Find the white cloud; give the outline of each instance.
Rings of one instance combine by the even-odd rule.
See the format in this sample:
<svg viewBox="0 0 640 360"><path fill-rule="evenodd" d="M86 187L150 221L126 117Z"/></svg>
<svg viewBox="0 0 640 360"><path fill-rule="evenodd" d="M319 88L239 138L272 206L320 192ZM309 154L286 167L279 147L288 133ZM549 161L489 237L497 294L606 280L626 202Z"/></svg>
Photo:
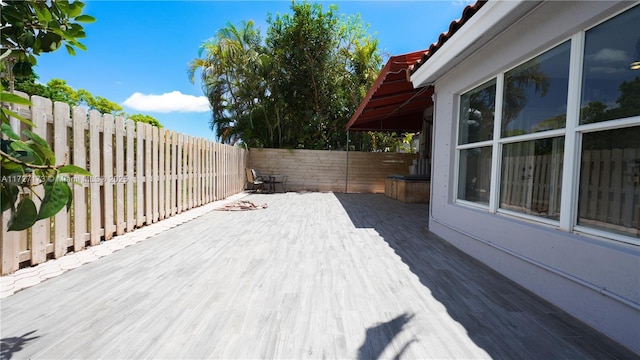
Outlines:
<svg viewBox="0 0 640 360"><path fill-rule="evenodd" d="M173 112L205 112L210 111L208 99L204 96L196 96L183 94L179 91L172 91L174 92L165 93L161 95L149 94L144 94L137 92L133 94L123 102L123 105L139 111L166 113Z"/></svg>
<svg viewBox="0 0 640 360"><path fill-rule="evenodd" d="M465 6L475 4L476 2L476 0L455 0L450 3L454 6L465 7Z"/></svg>
<svg viewBox="0 0 640 360"><path fill-rule="evenodd" d="M628 68L621 67L617 67L619 68L608 66L610 67L604 66L592 66L594 67L589 67L589 71L593 73L598 73L611 74L622 73L628 70L626 69Z"/></svg>
<svg viewBox="0 0 640 360"><path fill-rule="evenodd" d="M603 48L593 55L589 56L594 60L600 62L623 62L628 61L628 57L626 51L622 50L607 48Z"/></svg>

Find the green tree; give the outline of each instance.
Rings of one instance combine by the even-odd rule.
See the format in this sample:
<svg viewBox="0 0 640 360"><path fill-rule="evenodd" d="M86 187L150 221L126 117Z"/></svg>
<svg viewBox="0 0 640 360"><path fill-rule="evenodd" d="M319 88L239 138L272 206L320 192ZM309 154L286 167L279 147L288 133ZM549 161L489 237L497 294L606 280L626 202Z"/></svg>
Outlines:
<svg viewBox="0 0 640 360"><path fill-rule="evenodd" d="M252 22L243 23L239 28L229 24L201 46L199 56L190 63L188 75L192 81L199 70L204 92L208 96L212 109L212 127L221 141L231 143L242 141L246 146L327 149L346 149L345 125L377 75L382 61L377 41L367 34L367 28L359 17L341 17L333 5L325 12L320 4L291 3L292 14L269 16L267 35L263 42Z"/></svg>
<svg viewBox="0 0 640 360"><path fill-rule="evenodd" d="M35 73L30 76L17 78L14 81L14 90L19 91L26 93L30 95L35 95L43 97L49 97L49 90L46 85L41 84L37 83L38 77ZM10 86L8 79L2 78L2 84L3 88L9 88Z"/></svg>
<svg viewBox="0 0 640 360"><path fill-rule="evenodd" d="M82 13L85 3L78 1L55 1L23 0L13 1L9 0L0 2L1 31L0 36L3 50L10 51L11 64L8 68L9 72L17 76L28 76L33 73L32 68L37 62L36 57L42 53L52 52L64 45L69 54L75 55L75 49L87 50L85 46L77 40L86 37L83 26L79 23L88 23L96 21L93 17Z"/></svg>
<svg viewBox="0 0 640 360"><path fill-rule="evenodd" d="M134 121L136 122L140 122L145 123L161 128L163 127L161 123L156 119L154 117L147 115L139 114L136 114L128 116L129 119Z"/></svg>
<svg viewBox="0 0 640 360"><path fill-rule="evenodd" d="M79 104L83 104L87 106L90 110L96 110L103 114L110 114L118 116L124 116L125 114L122 107L116 103L109 100L103 97L99 96L94 97L93 95L86 90L80 88L77 92L79 100Z"/></svg>
<svg viewBox="0 0 640 360"><path fill-rule="evenodd" d="M75 106L79 105L80 98L78 93L72 88L67 84L65 80L55 78L46 83L48 91L48 95L47 97L53 101L58 101L67 103L71 106ZM24 91L28 93L30 92Z"/></svg>
<svg viewBox="0 0 640 360"><path fill-rule="evenodd" d="M77 106L85 106L91 110L96 110L104 114L109 114L127 117L134 121L147 123L157 127L162 127L162 124L152 116L140 114L129 115L123 112L123 108L118 104L100 96L95 97L88 91L84 89L75 90L67 84L65 80L55 78L51 80L45 85L36 83L37 77L35 73L28 77L17 78L15 84L15 90L23 92L29 95L35 95L45 97L55 101L67 103L70 107Z"/></svg>
<svg viewBox="0 0 640 360"><path fill-rule="evenodd" d="M221 141L234 143L241 138L241 129L248 127L243 122L250 121L252 107L255 103L256 93L260 93L260 88L250 88L256 85L255 73L260 66L261 37L253 22L243 22L239 28L229 23L217 32L215 37L204 42L200 48L198 57L190 62L188 72L189 78L193 82L197 71L201 72L203 90L208 98L212 108L211 128L216 130L216 135Z"/></svg>
<svg viewBox="0 0 640 360"><path fill-rule="evenodd" d="M10 117L14 117L33 127L31 122L21 117L10 108L13 104L30 105L29 101L13 94L14 75L34 78L32 67L37 64L36 56L48 52L55 51L63 45L72 56L75 52L75 48L86 49L77 39L85 37L83 27L77 22L93 22L95 18L82 14L83 3L78 1L29 1L0 1L0 36L2 48L0 59L9 81L9 92L4 92L4 86L0 83L0 117L2 121L0 125L0 157L1 165L0 198L1 212L10 211L8 230L12 231L23 230L32 226L36 221L53 216L65 207L70 208L72 196L67 174L90 175L87 171L73 165L56 165L55 155L46 141L30 130L25 130L22 135L28 140L23 140L15 133L10 125ZM28 194L38 186L44 186L44 193L39 209L30 197L20 195L21 191Z"/></svg>

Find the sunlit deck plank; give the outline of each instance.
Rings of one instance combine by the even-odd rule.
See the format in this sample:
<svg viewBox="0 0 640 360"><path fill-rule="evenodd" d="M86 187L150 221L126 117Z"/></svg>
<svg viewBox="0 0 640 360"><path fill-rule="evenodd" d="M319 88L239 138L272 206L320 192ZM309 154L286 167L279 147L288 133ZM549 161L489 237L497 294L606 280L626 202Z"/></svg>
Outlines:
<svg viewBox="0 0 640 360"><path fill-rule="evenodd" d="M426 228L428 206L403 204L380 195L315 193L253 194L247 199L269 205L268 209L243 212L214 211L181 226L1 300L1 330L3 358L328 358L442 358L564 358L597 359L632 358L630 353L432 235ZM11 348L10 339L30 333L18 348Z"/></svg>

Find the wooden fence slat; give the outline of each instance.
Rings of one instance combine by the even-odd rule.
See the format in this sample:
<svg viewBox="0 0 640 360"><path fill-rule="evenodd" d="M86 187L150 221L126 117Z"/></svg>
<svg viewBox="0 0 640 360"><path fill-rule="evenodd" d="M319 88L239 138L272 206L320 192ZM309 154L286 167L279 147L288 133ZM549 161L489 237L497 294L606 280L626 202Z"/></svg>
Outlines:
<svg viewBox="0 0 640 360"><path fill-rule="evenodd" d="M0 230L2 235L1 248L1 255L2 259L1 268L1 274L4 275L16 271L19 267L20 239L19 232L13 231L7 231L10 218L10 211L5 211L1 216Z"/></svg>
<svg viewBox="0 0 640 360"><path fill-rule="evenodd" d="M601 178L600 187L601 198L599 202L599 213L597 217L599 221L608 222L608 218L610 213L610 191L611 169L611 150L601 150L602 174ZM617 219L611 219L614 221Z"/></svg>
<svg viewBox="0 0 640 360"><path fill-rule="evenodd" d="M178 180L178 169L177 171L178 156L179 156L177 152L178 148L178 139L179 135L175 132L171 132L171 188L171 216L174 216L177 212L177 205L176 198L178 190L177 184Z"/></svg>
<svg viewBox="0 0 640 360"><path fill-rule="evenodd" d="M28 239L28 230L18 231L8 231L8 223L10 219L10 211L0 214L1 220L1 225L0 234L2 237L0 252L1 253L2 261L0 266L2 275L8 274L19 269L19 254L24 247L26 251ZM13 130L17 134L21 134L21 131L23 124L19 119L11 117L10 120L10 124ZM29 107L20 105L12 104L13 110L19 113L23 110L25 112L29 111ZM20 96L28 99L27 94L16 92Z"/></svg>
<svg viewBox="0 0 640 360"><path fill-rule="evenodd" d="M181 213L183 209L182 203L183 195L182 197L183 190L183 186L182 182L183 180L183 165L184 161L183 152L183 148L184 134L177 134L177 154L176 159L177 163L176 170L176 185L177 189L176 194L176 212Z"/></svg>
<svg viewBox="0 0 640 360"><path fill-rule="evenodd" d="M600 151L592 151L592 161L593 167L591 173L591 177L588 189L589 193L587 217L590 219L595 219L597 215L599 210L598 205L598 194L600 189L599 187L601 174L600 169L601 162L600 161Z"/></svg>
<svg viewBox="0 0 640 360"><path fill-rule="evenodd" d="M627 194L621 212L621 219L620 224L627 228L632 228L633 224L635 220L633 215L634 213L634 182L633 177L635 168L636 154L636 149L627 148L623 150L623 163L625 163L625 174L627 174L628 179L624 181L623 192Z"/></svg>
<svg viewBox="0 0 640 360"><path fill-rule="evenodd" d="M129 232L133 231L135 225L134 210L134 180L135 176L134 169L135 158L134 149L134 131L135 123L131 120L127 120L126 123L126 220L126 231Z"/></svg>
<svg viewBox="0 0 640 360"><path fill-rule="evenodd" d="M95 245L100 243L102 226L102 213L103 209L101 198L101 184L104 173L101 170L101 156L104 150L100 145L100 134L105 125L101 114L95 110L89 111L89 148L90 152L89 161L89 168L92 175L89 186L90 192L90 244Z"/></svg>
<svg viewBox="0 0 640 360"><path fill-rule="evenodd" d="M192 137L192 142L190 150L192 157L191 168L191 176L192 196L190 196L190 208L193 208L197 206L196 200L197 192L197 165L198 161L197 152L197 137Z"/></svg>
<svg viewBox="0 0 640 360"><path fill-rule="evenodd" d="M144 163L145 151L144 147L145 135L145 124L138 122L136 125L136 162L135 166L136 176L136 195L135 193L136 201L136 223L137 227L141 227L144 223L144 203L145 193L143 188L145 172Z"/></svg>
<svg viewBox="0 0 640 360"><path fill-rule="evenodd" d="M217 180L218 172L217 173L218 165L218 145L219 144L215 143L212 145L213 149L212 157L213 159L213 166L212 173L214 190L213 193L213 200L215 201L219 199L218 187L218 178Z"/></svg>
<svg viewBox="0 0 640 360"><path fill-rule="evenodd" d="M580 179L578 209L579 214L579 218L586 218L588 205L587 201L589 197L589 186L591 170L591 150L587 150L582 152L580 170Z"/></svg>
<svg viewBox="0 0 640 360"><path fill-rule="evenodd" d="M191 147L191 136L185 136L185 140L184 159L185 159L184 166L184 181L183 179L184 187L184 192L183 209L190 209L189 202L190 195L191 191L190 180L190 168L192 160L192 156L190 151Z"/></svg>
<svg viewBox="0 0 640 360"><path fill-rule="evenodd" d="M125 174L124 170L125 166L125 151L124 142L125 126L124 119L120 116L115 117L115 168L116 170L113 178L115 185L116 192L115 197L116 216L115 218L116 230L116 235L120 235L124 234L126 225L125 212L125 196L124 192L125 180Z"/></svg>
<svg viewBox="0 0 640 360"><path fill-rule="evenodd" d="M165 214L166 206L165 208L166 196L166 177L167 175L165 159L166 154L165 151L165 146L168 147L166 143L166 136L164 130L159 129L159 135L158 133L159 141L159 219L162 220L165 218Z"/></svg>
<svg viewBox="0 0 640 360"><path fill-rule="evenodd" d="M86 196L87 182L92 180L88 177L84 177L81 181L81 185L74 185L74 195L73 204L74 214L73 218L74 224L74 251L79 251L85 248L85 235L87 232L87 217ZM80 167L87 169L86 147L87 141L86 137L87 117L86 110L81 107L73 107L73 164Z"/></svg>
<svg viewBox="0 0 640 360"><path fill-rule="evenodd" d="M103 193L104 195L102 199L103 202L104 240L111 240L115 231L114 220L114 198L113 193L114 185L113 166L114 168L113 149L114 121L114 116L110 114L104 114L103 117L104 124L103 143Z"/></svg>
<svg viewBox="0 0 640 360"><path fill-rule="evenodd" d="M68 161L68 153L67 124L70 120L70 109L68 104L57 101L54 105L54 152L56 155L56 165L62 165ZM67 241L69 237L69 213L64 209L54 216L54 258L59 258L66 254L67 250ZM74 186L70 181L68 186Z"/></svg>
<svg viewBox="0 0 640 360"><path fill-rule="evenodd" d="M153 223L153 217L152 198L153 194L152 167L152 126L148 124L142 124L145 134L145 163L144 165L145 173L145 223L148 225Z"/></svg>
<svg viewBox="0 0 640 360"><path fill-rule="evenodd" d="M184 147L184 152L183 156L184 160L183 167L184 176L183 181L183 209L188 211L189 207L189 195L191 191L190 182L190 167L192 159L190 151L191 140L191 136L185 136Z"/></svg>
<svg viewBox="0 0 640 360"><path fill-rule="evenodd" d="M612 199L613 199L611 206L611 212L610 217L612 221L616 221L620 219L620 215L621 207L623 200L624 193L622 192L623 188L623 172L622 170L623 166L622 161L623 155L623 151L620 149L612 149L611 157L613 168L611 182Z"/></svg>
<svg viewBox="0 0 640 360"><path fill-rule="evenodd" d="M171 132L168 130L164 130L165 146L165 161L164 165L165 179L165 186L164 184L165 192L164 200L165 202L165 208L164 213L167 218L171 216L171 193L172 189L171 184L172 184L171 179L172 175L171 166L171 151L172 147Z"/></svg>
<svg viewBox="0 0 640 360"><path fill-rule="evenodd" d="M31 264L35 265L46 261L47 252L46 247L50 242L50 219L47 218L36 222L31 228ZM35 126L32 131L43 139L47 139L47 115L52 113L52 105L51 100L37 96L32 96L31 100L32 104L32 110L31 119ZM31 198L39 210L41 201L44 196L44 189L39 185L33 192ZM34 178L33 182L38 184L48 179L43 179Z"/></svg>
<svg viewBox="0 0 640 360"><path fill-rule="evenodd" d="M212 181L211 172L211 146L212 142L208 141L206 143L206 153L205 157L206 165L206 177L205 175L206 183L206 202L208 203L212 201L213 201L211 197L211 179Z"/></svg>
<svg viewBox="0 0 640 360"><path fill-rule="evenodd" d="M159 219L159 159L159 155L158 151L159 149L159 145L158 128L154 126L151 126L152 140L152 152L151 156L152 166L152 207L153 215L152 222L156 223Z"/></svg>
<svg viewBox="0 0 640 360"><path fill-rule="evenodd" d="M204 139L200 138L198 141L198 199L198 206L204 205L204 180L206 175L204 171Z"/></svg>
<svg viewBox="0 0 640 360"><path fill-rule="evenodd" d="M201 201L200 197L201 195L201 178L202 174L201 163L202 160L201 155L201 138L196 138L194 143L195 159L195 166L194 175L195 179L194 202L194 206L201 206Z"/></svg>

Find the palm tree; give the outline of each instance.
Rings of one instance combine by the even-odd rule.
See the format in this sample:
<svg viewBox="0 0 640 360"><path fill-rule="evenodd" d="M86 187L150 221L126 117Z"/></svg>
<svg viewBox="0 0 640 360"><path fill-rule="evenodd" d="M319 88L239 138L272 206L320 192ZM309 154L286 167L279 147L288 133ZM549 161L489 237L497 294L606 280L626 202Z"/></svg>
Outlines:
<svg viewBox="0 0 640 360"><path fill-rule="evenodd" d="M194 82L196 73L200 71L203 90L208 98L212 109L211 129L216 131L216 135L220 141L227 143L234 143L241 138L242 123L250 118L251 106L255 101L254 94L246 90L256 83L254 64L259 61L260 47L260 35L253 22L241 22L240 28L230 23L216 33L215 37L205 41L201 46L197 58L191 61L188 68L189 81Z"/></svg>

